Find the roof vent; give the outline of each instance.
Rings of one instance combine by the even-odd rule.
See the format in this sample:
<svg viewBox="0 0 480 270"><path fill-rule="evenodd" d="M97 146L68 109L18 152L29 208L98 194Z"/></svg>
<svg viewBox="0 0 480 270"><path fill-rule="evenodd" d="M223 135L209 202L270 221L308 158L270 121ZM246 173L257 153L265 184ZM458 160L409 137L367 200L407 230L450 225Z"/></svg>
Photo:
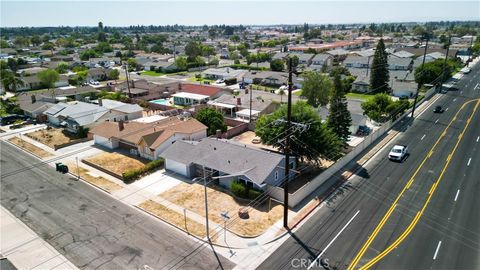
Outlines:
<svg viewBox="0 0 480 270"><path fill-rule="evenodd" d="M216 147L214 147L214 150L216 150Z"/></svg>

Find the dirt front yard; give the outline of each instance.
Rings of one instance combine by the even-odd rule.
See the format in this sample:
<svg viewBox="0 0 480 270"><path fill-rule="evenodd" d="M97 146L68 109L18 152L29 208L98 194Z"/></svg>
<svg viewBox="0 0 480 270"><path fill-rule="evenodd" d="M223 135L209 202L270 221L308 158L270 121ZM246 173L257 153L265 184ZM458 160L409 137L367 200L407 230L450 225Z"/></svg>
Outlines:
<svg viewBox="0 0 480 270"><path fill-rule="evenodd" d="M101 176L93 176L90 172L90 171L84 168L79 166L78 169L75 164L66 164L69 168L70 173L71 173L77 177L79 173L81 178L93 185L105 190L110 193L114 191L116 191L121 189L123 188L119 185Z"/></svg>
<svg viewBox="0 0 480 270"><path fill-rule="evenodd" d="M149 161L144 159L133 158L119 153L115 153L105 152L86 159L85 160L98 166L114 173L121 176L123 172L128 170L137 169L143 167Z"/></svg>
<svg viewBox="0 0 480 270"><path fill-rule="evenodd" d="M185 231L198 237L203 238L206 236L206 230L205 225L199 223L187 217L185 220L185 216L170 209L152 200L147 200L138 206L151 214L176 226ZM213 233L209 230L211 235Z"/></svg>
<svg viewBox="0 0 480 270"><path fill-rule="evenodd" d="M39 130L25 134L27 136L39 142L52 148L55 148L55 146L61 145L75 141L80 139L78 136L68 133L61 129L55 128L45 129Z"/></svg>
<svg viewBox="0 0 480 270"><path fill-rule="evenodd" d="M17 137L13 137L9 139L8 140L8 141L29 152L41 158L45 158L53 156L52 155L52 154L32 144Z"/></svg>
<svg viewBox="0 0 480 270"><path fill-rule="evenodd" d="M283 209L281 205L273 202L270 205L268 200L263 204L254 208L249 208L249 219L242 219L238 218L238 210L243 207L247 206L247 202L241 202L236 200L230 195L210 187L207 189L209 213L209 219L219 224L224 223L221 213L227 211L231 219L236 219L228 227L229 230L241 236L251 237L259 235L263 233L276 222L282 218L283 214ZM197 184L192 184L182 183L159 195L160 197L189 210L205 217L204 198L204 186ZM271 208L269 212L269 205Z"/></svg>

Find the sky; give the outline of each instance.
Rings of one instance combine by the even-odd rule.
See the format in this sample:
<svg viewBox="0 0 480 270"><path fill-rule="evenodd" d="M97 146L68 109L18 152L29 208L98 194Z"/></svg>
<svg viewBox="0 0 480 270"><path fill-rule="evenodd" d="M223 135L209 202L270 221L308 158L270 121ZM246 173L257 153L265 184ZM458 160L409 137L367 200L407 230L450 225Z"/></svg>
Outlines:
<svg viewBox="0 0 480 270"><path fill-rule="evenodd" d="M5 27L28 26L96 26L100 20L107 26L152 25L180 24L185 25L205 25L222 24L239 25L298 24L308 23L312 24L343 23L400 22L454 20L480 20L480 1L433 1L429 0L421 1L393 0L375 1L342 0L332 1L274 1L270 0L262 1L240 1L236 0L216 1L203 1L199 0L181 1L133 1L129 0L109 1L96 0L92 1L41 1L37 0L23 1L12 0L8 1L0 0L0 26Z"/></svg>

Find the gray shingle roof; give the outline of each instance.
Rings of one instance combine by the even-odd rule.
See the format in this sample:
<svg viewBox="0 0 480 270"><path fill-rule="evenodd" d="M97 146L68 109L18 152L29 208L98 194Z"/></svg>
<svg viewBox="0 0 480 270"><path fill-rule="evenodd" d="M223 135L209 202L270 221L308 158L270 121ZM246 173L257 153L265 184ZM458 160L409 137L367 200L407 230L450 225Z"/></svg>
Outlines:
<svg viewBox="0 0 480 270"><path fill-rule="evenodd" d="M268 176L283 159L283 155L253 148L226 140L206 138L199 142L195 142L177 141L160 155L164 158L172 160L186 164L190 164L194 163L229 174L236 174L240 172L258 185L262 185Z"/></svg>

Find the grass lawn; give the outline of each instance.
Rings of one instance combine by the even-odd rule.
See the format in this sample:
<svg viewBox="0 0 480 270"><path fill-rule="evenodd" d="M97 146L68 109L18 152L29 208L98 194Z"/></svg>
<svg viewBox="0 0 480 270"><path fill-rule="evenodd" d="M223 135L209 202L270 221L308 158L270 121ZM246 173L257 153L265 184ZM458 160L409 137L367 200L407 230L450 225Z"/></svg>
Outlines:
<svg viewBox="0 0 480 270"><path fill-rule="evenodd" d="M84 168L79 166L78 169L78 173L77 170L77 166L74 164L65 164L69 167L70 173L71 173L77 176L80 174L80 177L91 184L103 189L110 193L114 191L122 189L123 188L119 185L109 180L108 180L101 176L94 176L90 174L90 171Z"/></svg>
<svg viewBox="0 0 480 270"><path fill-rule="evenodd" d="M179 213L164 206L152 200L147 200L140 204L139 207L150 213L155 216L172 224L187 232L202 238L206 237L206 232L205 225L199 223L189 218L187 212L187 216L186 221L184 215ZM211 230L210 232L211 236L213 233Z"/></svg>
<svg viewBox="0 0 480 270"><path fill-rule="evenodd" d="M251 237L259 235L263 233L283 216L283 210L282 205L272 202L270 212L268 202L254 208L249 208L249 219L238 219L228 227L229 230L243 236ZM204 186L197 184L192 184L182 183L159 195L160 197L189 210L205 217L204 198ZM237 217L237 213L240 208L247 206L245 202L236 201L233 197L219 190L210 187L207 188L209 208L209 219L218 224L223 224L222 212L227 211L231 218Z"/></svg>
<svg viewBox="0 0 480 270"><path fill-rule="evenodd" d="M52 148L56 145L60 145L74 141L80 139L80 138L73 134L68 133L61 129L53 128L48 130L44 129L25 134L27 136L39 142Z"/></svg>
<svg viewBox="0 0 480 270"><path fill-rule="evenodd" d="M374 96L373 94L369 94L355 93L351 92L346 94L347 98L356 99L366 100Z"/></svg>
<svg viewBox="0 0 480 270"><path fill-rule="evenodd" d="M128 170L142 168L148 161L146 160L133 158L119 153L114 153L105 152L86 159L85 160L105 169L114 173L118 175L122 175L122 173Z"/></svg>
<svg viewBox="0 0 480 270"><path fill-rule="evenodd" d="M17 137L13 137L7 140L10 141L10 142L27 151L32 153L37 156L41 158L51 157L52 155L48 152L32 144Z"/></svg>
<svg viewBox="0 0 480 270"><path fill-rule="evenodd" d="M144 71L140 74L142 75L153 76L161 76L166 75L168 74L160 72L152 71Z"/></svg>
<svg viewBox="0 0 480 270"><path fill-rule="evenodd" d="M299 91L296 91L292 93L297 96L301 96L302 92L300 89Z"/></svg>

